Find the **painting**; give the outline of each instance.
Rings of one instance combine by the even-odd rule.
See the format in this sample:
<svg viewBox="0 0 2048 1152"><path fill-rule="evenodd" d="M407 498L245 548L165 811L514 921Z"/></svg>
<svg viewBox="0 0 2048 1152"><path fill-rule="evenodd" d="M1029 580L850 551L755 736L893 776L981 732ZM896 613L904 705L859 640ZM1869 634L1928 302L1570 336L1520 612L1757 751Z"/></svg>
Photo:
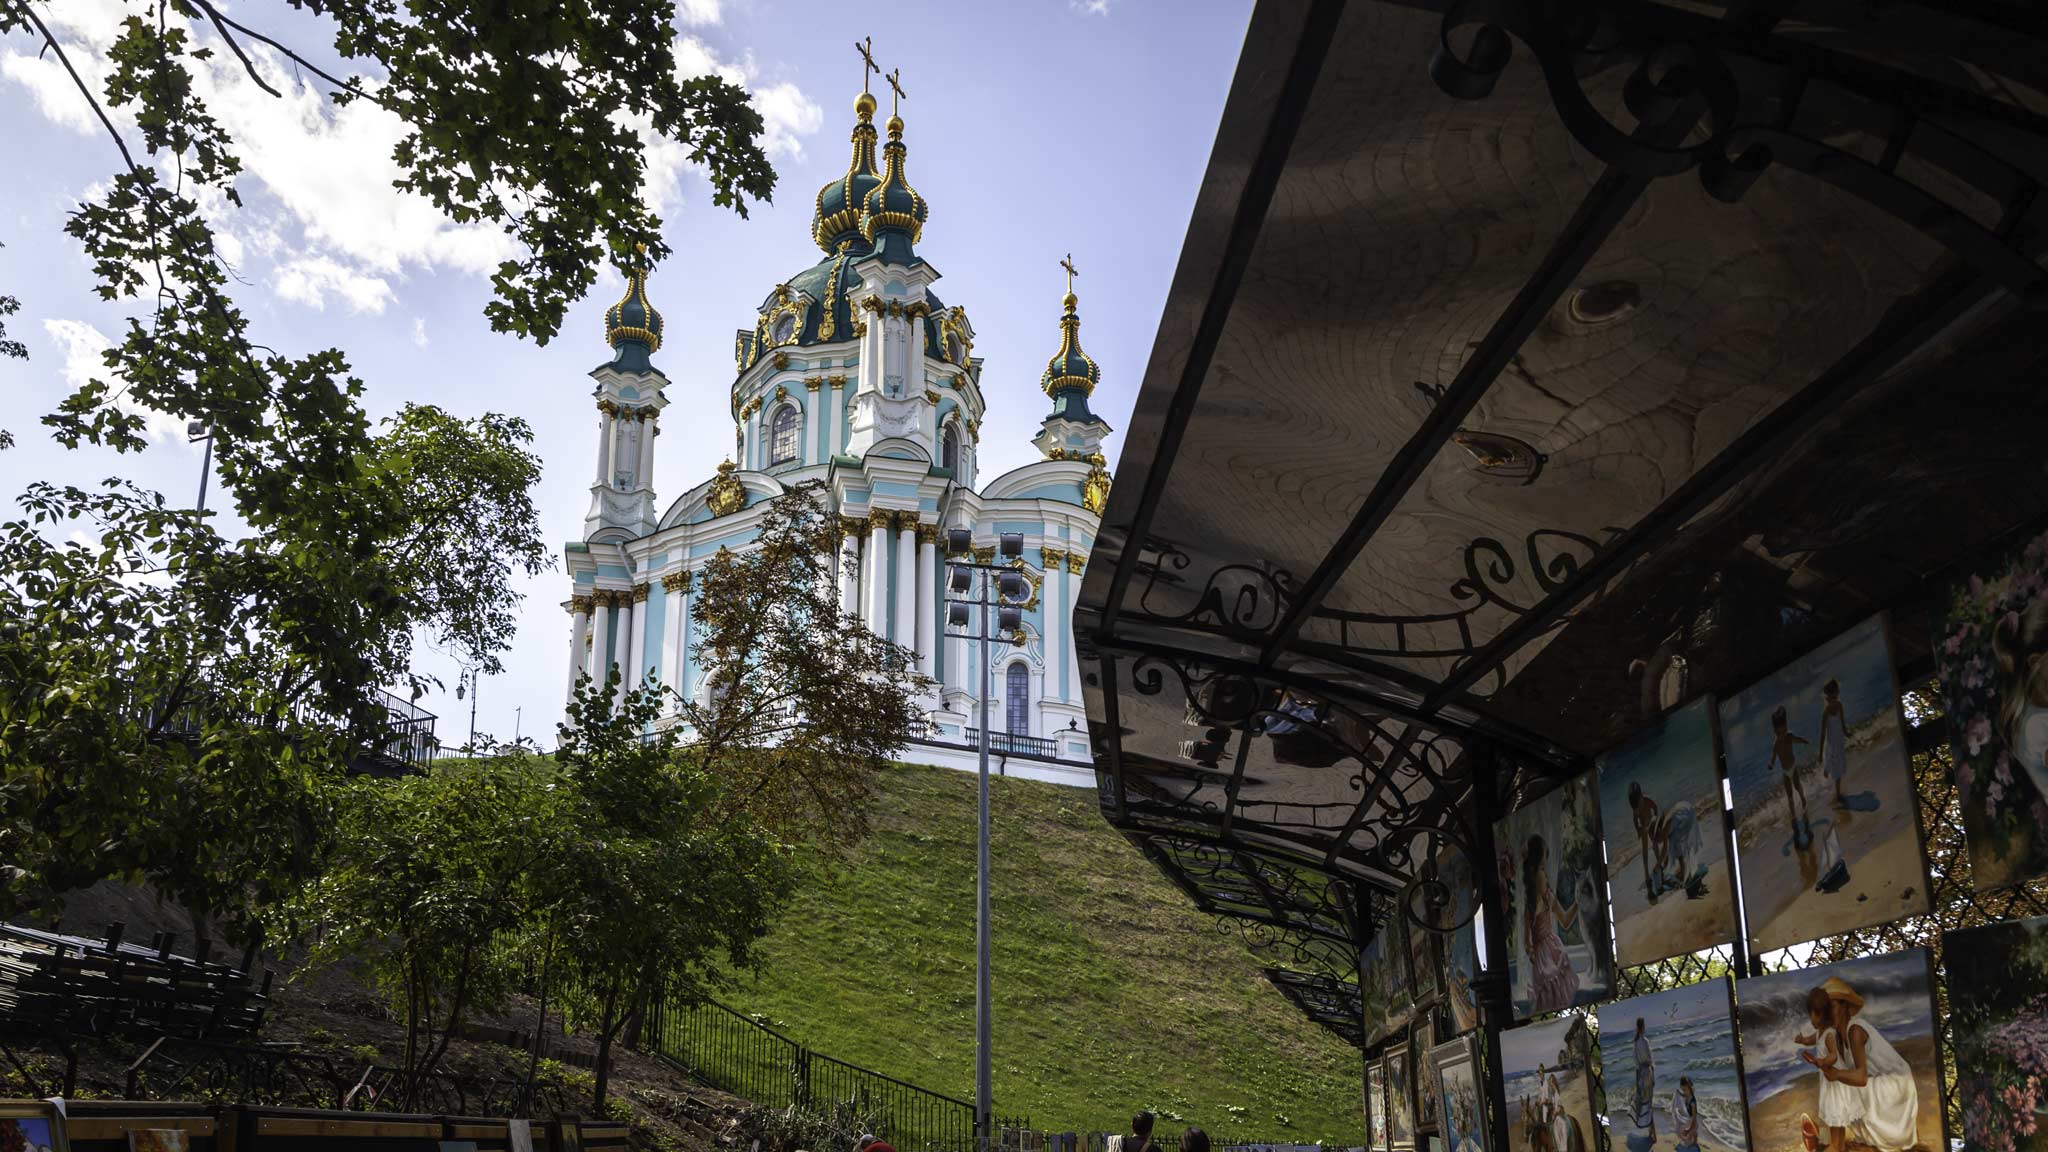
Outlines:
<svg viewBox="0 0 2048 1152"><path fill-rule="evenodd" d="M1385 1069L1384 1061L1372 1061L1367 1064L1366 1075L1366 1108L1368 1123L1369 1147L1377 1152L1389 1152L1388 1110L1387 1105Z"/></svg>
<svg viewBox="0 0 2048 1152"><path fill-rule="evenodd" d="M1511 1152L1594 1152L1598 1146L1593 1107L1590 1044L1585 1017L1574 1014L1501 1032L1503 1084L1507 1111L1504 1144Z"/></svg>
<svg viewBox="0 0 2048 1152"><path fill-rule="evenodd" d="M189 1133L181 1129L130 1129L127 1133L128 1152L189 1152L191 1146Z"/></svg>
<svg viewBox="0 0 2048 1152"><path fill-rule="evenodd" d="M1737 847L1745 914L1754 950L1762 952L1927 911L1924 858L1885 619L1881 614L1852 629L1719 705L1721 732L1736 821Z"/></svg>
<svg viewBox="0 0 2048 1152"><path fill-rule="evenodd" d="M1518 1020L1606 999L1612 985L1611 939L1607 922L1598 804L1590 771L1499 820L1496 826L1497 865L1506 908L1507 963L1512 1002Z"/></svg>
<svg viewBox="0 0 2048 1152"><path fill-rule="evenodd" d="M1453 847L1436 857L1436 877L1446 898L1446 907L1432 913L1437 924L1454 926L1441 940L1446 1005L1452 1034L1463 1034L1480 1026L1479 1004L1474 988L1480 975L1479 938L1481 927L1477 889L1470 856L1461 848Z"/></svg>
<svg viewBox="0 0 2048 1152"><path fill-rule="evenodd" d="M1830 1152L1937 1152L1945 1148L1937 1048L1928 957L1922 948L1856 959L1741 980L1736 990L1750 1133L1759 1149L1803 1147Z"/></svg>
<svg viewBox="0 0 2048 1152"><path fill-rule="evenodd" d="M1597 760L1602 829L1605 839L1617 965L1627 968L1728 943L1737 935L1729 868L1711 700L1703 698L1670 713Z"/></svg>
<svg viewBox="0 0 2048 1152"><path fill-rule="evenodd" d="M1391 913L1363 951L1361 959L1361 992L1368 1044L1376 1043L1405 1027L1409 1017L1410 999L1406 971L1408 958L1401 917Z"/></svg>
<svg viewBox="0 0 2048 1152"><path fill-rule="evenodd" d="M1602 1085L1612 1152L1749 1152L1747 1121L1739 1075L1733 1007L1728 980L1718 979L1611 1003L1597 1009Z"/></svg>
<svg viewBox="0 0 2048 1152"><path fill-rule="evenodd" d="M1965 1147L1986 1152L2048 1152L2048 1128L2040 1113L2048 1104L2048 917L1992 924L1944 934L1943 942L1957 1078L1956 1088Z"/></svg>
<svg viewBox="0 0 2048 1152"><path fill-rule="evenodd" d="M1398 1152L1414 1149L1416 1133L1412 1071L1409 1056L1409 1046L1405 1043L1390 1046L1384 1058L1389 1141L1390 1147Z"/></svg>
<svg viewBox="0 0 2048 1152"><path fill-rule="evenodd" d="M1426 1014L1417 1026L1411 1052L1416 1100L1416 1123L1419 1130L1436 1131L1440 1112L1441 1085L1437 1071L1429 1055L1434 1046L1435 1033L1433 1020Z"/></svg>
<svg viewBox="0 0 2048 1152"><path fill-rule="evenodd" d="M44 1101L0 1101L0 1152L69 1152L64 1116L55 1104Z"/></svg>
<svg viewBox="0 0 2048 1152"><path fill-rule="evenodd" d="M1955 778L1974 884L1983 891L2005 887L2048 871L2048 768L2048 593L2048 533L2031 540L1988 579L1973 575L1954 591L1935 643L1938 676L1950 728Z"/></svg>
<svg viewBox="0 0 2048 1152"><path fill-rule="evenodd" d="M1476 1037L1468 1033L1459 1038L1434 1047L1429 1051L1429 1062L1437 1073L1441 1087L1439 1120L1439 1134L1446 1152L1490 1152L1491 1147L1487 1130L1483 1073L1477 1057Z"/></svg>

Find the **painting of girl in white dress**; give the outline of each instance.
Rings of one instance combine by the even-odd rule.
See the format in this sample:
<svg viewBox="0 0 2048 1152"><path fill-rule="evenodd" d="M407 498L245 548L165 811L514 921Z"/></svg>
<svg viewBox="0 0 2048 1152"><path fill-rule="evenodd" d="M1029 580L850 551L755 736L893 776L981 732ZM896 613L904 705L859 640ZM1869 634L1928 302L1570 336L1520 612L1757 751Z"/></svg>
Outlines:
<svg viewBox="0 0 2048 1152"><path fill-rule="evenodd" d="M1938 1062L1927 953L1918 949L1751 978L1737 984L1750 1128L1758 1148L1796 1146L1808 1130L1825 1152L1933 1152L1945 1148Z"/></svg>
<svg viewBox="0 0 2048 1152"><path fill-rule="evenodd" d="M1950 731L1955 776L1975 885L1983 890L2005 887L2048 872L2048 759L2048 594L2048 534L2030 541L1989 578L1972 576L1955 590L1934 650Z"/></svg>
<svg viewBox="0 0 2048 1152"><path fill-rule="evenodd" d="M1518 1020L1605 1000L1613 983L1612 954L1605 899L1606 878L1601 858L1600 817L1592 773L1585 773L1514 812L1496 824L1497 866L1506 900L1509 989Z"/></svg>

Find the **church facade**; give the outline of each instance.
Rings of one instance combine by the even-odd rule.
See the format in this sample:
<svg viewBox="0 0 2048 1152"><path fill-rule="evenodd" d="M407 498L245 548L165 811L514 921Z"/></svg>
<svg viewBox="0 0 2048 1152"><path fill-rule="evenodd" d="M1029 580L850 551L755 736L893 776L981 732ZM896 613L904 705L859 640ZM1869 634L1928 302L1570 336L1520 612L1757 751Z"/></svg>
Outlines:
<svg viewBox="0 0 2048 1152"><path fill-rule="evenodd" d="M892 114L880 149L873 96L858 98L848 169L818 191L811 233L823 258L772 290L733 339L736 372L729 395L736 450L712 475L663 508L656 499L653 450L669 382L652 361L662 342L663 318L648 300L646 270L633 269L625 296L605 314L612 358L592 372L598 427L596 470L579 538L565 545L565 566L571 578L569 684L618 666L628 687L651 677L699 700L707 689L693 652L692 573L722 548L742 551L756 534L764 507L793 484L822 481L842 532L841 609L916 654L917 668L938 685L925 701L929 730L903 759L972 769L977 755L981 645L945 628L943 530L967 527L984 562L995 553L999 533L1022 533L1031 596L1012 642L988 645L992 756L1006 773L1092 787L1079 667L1068 625L1110 482L1100 446L1110 427L1088 409L1100 370L1081 348L1077 299L1068 286L1055 350L1039 381L1051 405L1032 440L1042 458L984 482L977 457L986 415L973 327L963 306L945 304L932 289L940 274L917 251L929 208L908 180L902 119Z"/></svg>

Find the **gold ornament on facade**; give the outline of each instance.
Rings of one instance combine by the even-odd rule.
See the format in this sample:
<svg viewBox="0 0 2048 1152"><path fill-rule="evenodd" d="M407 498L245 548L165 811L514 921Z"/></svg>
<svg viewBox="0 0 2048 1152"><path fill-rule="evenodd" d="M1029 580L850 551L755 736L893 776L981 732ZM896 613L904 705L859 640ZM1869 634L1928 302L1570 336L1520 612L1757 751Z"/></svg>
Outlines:
<svg viewBox="0 0 2048 1152"><path fill-rule="evenodd" d="M979 438L979 422L970 418L966 423L967 430L970 438L973 442L978 444Z"/></svg>
<svg viewBox="0 0 2048 1152"><path fill-rule="evenodd" d="M869 295L860 301L860 309L866 312L878 314L882 313L886 306L880 297L873 295Z"/></svg>
<svg viewBox="0 0 2048 1152"><path fill-rule="evenodd" d="M589 614L594 606L592 597L588 595L573 595L570 599L570 613L578 613Z"/></svg>
<svg viewBox="0 0 2048 1152"><path fill-rule="evenodd" d="M985 565L993 563L996 549L992 546L986 547L975 547L970 550L975 564Z"/></svg>
<svg viewBox="0 0 2048 1152"><path fill-rule="evenodd" d="M1011 644L1016 647L1026 647L1028 644L1028 635L1026 631L1022 629L1018 629L1013 632L1010 637Z"/></svg>
<svg viewBox="0 0 2048 1152"><path fill-rule="evenodd" d="M1054 445L1048 452L1048 457L1053 460L1064 460L1067 454L1064 446Z"/></svg>
<svg viewBox="0 0 2048 1152"><path fill-rule="evenodd" d="M707 507L715 517L722 517L738 511L746 504L745 486L733 475L737 466L730 460L725 460L718 467L717 475L712 479L706 502Z"/></svg>
<svg viewBox="0 0 2048 1152"><path fill-rule="evenodd" d="M892 524L894 515L891 511L877 508L869 511L866 523L871 530L877 528L887 530Z"/></svg>
<svg viewBox="0 0 2048 1152"><path fill-rule="evenodd" d="M936 523L931 524L919 523L916 528L916 539L921 544L937 545L940 533L940 528Z"/></svg>
<svg viewBox="0 0 2048 1152"><path fill-rule="evenodd" d="M780 351L776 351L774 358L775 367L779 370L786 369L789 364L789 358L786 352Z"/></svg>
<svg viewBox="0 0 2048 1152"><path fill-rule="evenodd" d="M633 591L633 600L636 604L643 603L649 598L650 592L650 586L645 583L641 583L634 586Z"/></svg>
<svg viewBox="0 0 2048 1152"><path fill-rule="evenodd" d="M935 405L939 403L941 399L940 393L935 390L930 389L926 389L924 395L928 403Z"/></svg>
<svg viewBox="0 0 2048 1152"><path fill-rule="evenodd" d="M1075 574L1079 574L1083 572L1086 561L1086 556L1080 553L1068 552L1065 557L1065 562L1068 572Z"/></svg>
<svg viewBox="0 0 2048 1152"><path fill-rule="evenodd" d="M841 516L838 521L841 535L858 538L866 531L867 521L859 517Z"/></svg>
<svg viewBox="0 0 2048 1152"><path fill-rule="evenodd" d="M687 570L678 570L664 575L661 580L664 590L670 593L687 593L691 585L691 573Z"/></svg>
<svg viewBox="0 0 2048 1152"><path fill-rule="evenodd" d="M863 320L855 319L853 326L853 333L856 338L864 337L867 333L867 325Z"/></svg>
<svg viewBox="0 0 2048 1152"><path fill-rule="evenodd" d="M787 398L789 393L786 385L778 384L775 389L774 394L774 398L779 401Z"/></svg>
<svg viewBox="0 0 2048 1152"><path fill-rule="evenodd" d="M804 383L807 391L813 392L817 392L823 384L823 377L813 376L805 379Z"/></svg>
<svg viewBox="0 0 2048 1152"><path fill-rule="evenodd" d="M837 388L841 387L846 383L847 377L842 374L836 374L828 377L827 381L832 387Z"/></svg>
<svg viewBox="0 0 2048 1152"><path fill-rule="evenodd" d="M1044 568L1048 572L1056 570L1061 564L1066 554L1063 550L1055 547L1042 547L1040 551Z"/></svg>
<svg viewBox="0 0 2048 1152"><path fill-rule="evenodd" d="M1100 515L1106 506L1111 487L1111 479L1105 465L1104 457L1098 452L1087 457L1092 469L1083 482L1083 505L1089 511Z"/></svg>

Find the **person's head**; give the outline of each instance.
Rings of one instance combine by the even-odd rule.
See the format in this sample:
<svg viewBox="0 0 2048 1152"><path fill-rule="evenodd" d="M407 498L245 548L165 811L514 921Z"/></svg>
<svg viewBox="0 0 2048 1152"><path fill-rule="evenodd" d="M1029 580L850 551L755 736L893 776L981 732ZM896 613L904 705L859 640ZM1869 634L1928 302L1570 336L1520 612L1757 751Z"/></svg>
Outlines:
<svg viewBox="0 0 2048 1152"><path fill-rule="evenodd" d="M1824 684L1823 689L1824 698L1831 703L1838 701L1840 692L1838 680L1831 678Z"/></svg>
<svg viewBox="0 0 2048 1152"><path fill-rule="evenodd" d="M1689 1098L1694 1096L1694 1091L1693 1084L1689 1076L1682 1075L1679 1081L1679 1085L1682 1092Z"/></svg>
<svg viewBox="0 0 2048 1152"><path fill-rule="evenodd" d="M1547 849L1541 834L1533 834L1528 839L1525 846L1523 861L1525 892L1528 899L1533 902L1539 897L1547 859Z"/></svg>
<svg viewBox="0 0 2048 1152"><path fill-rule="evenodd" d="M1770 718L1773 731L1780 734L1786 733L1788 727L1788 717L1786 709L1782 704L1773 710Z"/></svg>
<svg viewBox="0 0 2048 1152"><path fill-rule="evenodd" d="M1824 1029L1831 1026L1833 1014L1833 1002L1825 988L1816 986L1810 990L1807 996L1807 1006L1811 1025L1817 1029Z"/></svg>
<svg viewBox="0 0 2048 1152"><path fill-rule="evenodd" d="M1153 1114L1145 1110L1141 1110L1132 1117L1131 1125L1133 1134L1142 1138L1149 1137L1153 1130L1155 1119Z"/></svg>
<svg viewBox="0 0 2048 1152"><path fill-rule="evenodd" d="M1179 1142L1180 1152L1210 1152L1210 1138L1200 1127L1190 1125L1182 1132Z"/></svg>
<svg viewBox="0 0 2048 1152"><path fill-rule="evenodd" d="M1646 1023L1644 1018L1638 1017L1635 1021L1635 1031L1638 1036L1644 1035L1646 1029Z"/></svg>

